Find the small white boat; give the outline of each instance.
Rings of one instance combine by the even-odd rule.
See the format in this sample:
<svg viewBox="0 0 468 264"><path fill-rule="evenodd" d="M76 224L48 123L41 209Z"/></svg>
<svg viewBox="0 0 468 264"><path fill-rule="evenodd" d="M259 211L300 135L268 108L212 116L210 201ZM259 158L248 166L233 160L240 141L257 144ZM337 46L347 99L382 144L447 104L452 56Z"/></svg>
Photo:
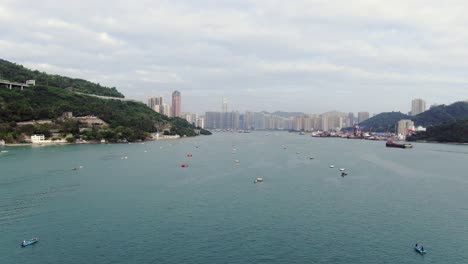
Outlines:
<svg viewBox="0 0 468 264"><path fill-rule="evenodd" d="M0 151L0 153L7 153L9 152L5 150L1 150L3 151Z"/></svg>
<svg viewBox="0 0 468 264"><path fill-rule="evenodd" d="M235 160L235 163L240 163L240 161L239 160Z"/></svg>
<svg viewBox="0 0 468 264"><path fill-rule="evenodd" d="M338 169L341 171L345 171L345 169L343 168Z"/></svg>
<svg viewBox="0 0 468 264"><path fill-rule="evenodd" d="M254 182L254 183L263 182L263 178L261 177L260 177L256 178L256 180Z"/></svg>
<svg viewBox="0 0 468 264"><path fill-rule="evenodd" d="M330 165L330 168L334 168L335 166L334 165Z"/></svg>

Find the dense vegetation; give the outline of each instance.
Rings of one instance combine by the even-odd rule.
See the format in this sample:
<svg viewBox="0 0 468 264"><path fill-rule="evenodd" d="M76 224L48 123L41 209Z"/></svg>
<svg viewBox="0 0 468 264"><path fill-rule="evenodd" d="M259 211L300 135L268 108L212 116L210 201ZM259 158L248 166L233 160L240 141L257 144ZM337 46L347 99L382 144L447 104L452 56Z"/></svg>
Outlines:
<svg viewBox="0 0 468 264"><path fill-rule="evenodd" d="M76 116L95 115L109 124L109 129L88 131L83 134L85 139L92 140L105 139L112 142L123 140L134 141L144 139L152 132L165 132L165 134L187 136L195 136L195 127L182 118L169 118L155 112L142 103L137 102L114 100L106 100L84 95L80 95L62 89L42 86L37 86L23 91L16 90L0 89L0 139L4 139L8 142L21 141L21 133L39 133L48 135L50 129L59 129L62 133L70 132L75 134L77 130L72 130L73 124L65 124L72 127L67 129L66 126L52 127L48 125L41 125L25 128L16 126L16 122L43 119L55 119L61 116L63 112L72 112Z"/></svg>
<svg viewBox="0 0 468 264"><path fill-rule="evenodd" d="M464 143L468 143L468 119L466 120L461 120L449 122L440 125L429 127L428 126L427 131L423 132L419 132L411 136L406 140L412 141L416 141L420 140L425 141L448 142Z"/></svg>
<svg viewBox="0 0 468 264"><path fill-rule="evenodd" d="M416 126L421 126L425 127L437 125L447 122L466 119L468 118L468 102L457 102L450 105L442 105L436 106L416 116L410 116L397 112L393 112L381 113L361 123L360 125L364 130L376 132L390 132L395 131L395 127L398 121L404 119L410 119L414 121Z"/></svg>
<svg viewBox="0 0 468 264"><path fill-rule="evenodd" d="M410 119L410 117L400 112L385 112L387 113L382 113L375 116L364 121L364 122L360 123L360 127L365 130L375 132L394 132L396 127L397 122L403 119Z"/></svg>
<svg viewBox="0 0 468 264"><path fill-rule="evenodd" d="M0 79L23 83L27 80L31 79L36 80L36 85L56 87L63 89L65 89L72 86L74 91L79 92L104 96L118 97L123 98L124 96L114 87L111 88L102 86L85 80L66 77L56 75L52 75L42 72L30 70L20 65L0 59L0 72L1 74Z"/></svg>
<svg viewBox="0 0 468 264"><path fill-rule="evenodd" d="M415 123L416 125L421 126L427 127L428 126L441 124L445 122L460 120L467 119L468 117L468 102L457 102L450 105L442 105L436 106L418 115L411 118Z"/></svg>

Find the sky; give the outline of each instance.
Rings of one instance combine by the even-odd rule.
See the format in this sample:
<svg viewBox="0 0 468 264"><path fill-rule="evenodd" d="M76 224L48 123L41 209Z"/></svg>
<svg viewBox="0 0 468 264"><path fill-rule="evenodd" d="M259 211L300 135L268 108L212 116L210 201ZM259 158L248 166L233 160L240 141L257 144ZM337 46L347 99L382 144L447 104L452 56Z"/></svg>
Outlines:
<svg viewBox="0 0 468 264"><path fill-rule="evenodd" d="M182 111L192 112L221 111L222 97L228 97L228 110L273 111L277 110L317 113L333 110L349 112L367 111L374 113L389 111L409 112L412 98L424 98L428 104L445 104L468 99L468 0L352 0L295 0L287 1L265 0L133 0L68 1L58 0L25 1L19 0L0 0L0 58L45 72L90 80L108 86L114 86L128 98L143 100L152 95L162 95L168 100L172 91L179 90L182 94Z"/></svg>

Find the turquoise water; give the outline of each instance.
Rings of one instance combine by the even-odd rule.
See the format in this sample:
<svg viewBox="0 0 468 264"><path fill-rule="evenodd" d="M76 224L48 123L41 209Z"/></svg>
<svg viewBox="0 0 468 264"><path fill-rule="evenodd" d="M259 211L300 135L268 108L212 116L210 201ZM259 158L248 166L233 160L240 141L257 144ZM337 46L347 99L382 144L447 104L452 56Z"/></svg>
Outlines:
<svg viewBox="0 0 468 264"><path fill-rule="evenodd" d="M416 144L414 150L386 149L383 142L335 139L321 139L290 133L275 133L257 132L252 134L220 133L212 136L141 144L91 145L7 148L8 153L0 154L0 263L224 263L468 263L468 146ZM40 243L21 249L18 243L34 236L40 237ZM417 255L412 247L415 242L422 243L428 252L425 256ZM349 175L342 178L338 168L346 168ZM255 177L264 177L264 183L253 184ZM82 165L83 169L74 171L70 168ZM189 168L180 168L181 163L189 163ZM185 157L191 152L192 158Z"/></svg>

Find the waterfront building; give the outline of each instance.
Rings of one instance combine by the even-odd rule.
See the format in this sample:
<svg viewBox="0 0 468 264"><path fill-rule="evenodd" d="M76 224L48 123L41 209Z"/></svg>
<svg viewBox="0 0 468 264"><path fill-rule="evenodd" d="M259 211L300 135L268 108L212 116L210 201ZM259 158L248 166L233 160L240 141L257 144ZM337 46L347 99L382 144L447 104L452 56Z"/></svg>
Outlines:
<svg viewBox="0 0 468 264"><path fill-rule="evenodd" d="M352 127L354 125L355 119L354 113L350 112L348 114L347 125L346 123L347 127Z"/></svg>
<svg viewBox="0 0 468 264"><path fill-rule="evenodd" d="M244 115L244 124L243 128L247 130L252 130L254 127L254 116L253 112L246 111Z"/></svg>
<svg viewBox="0 0 468 264"><path fill-rule="evenodd" d="M266 128L265 123L265 115L262 113L254 113L253 116L254 129L260 130L264 130Z"/></svg>
<svg viewBox="0 0 468 264"><path fill-rule="evenodd" d="M204 119L203 117L200 117L196 119L196 127L205 128Z"/></svg>
<svg viewBox="0 0 468 264"><path fill-rule="evenodd" d="M399 138L404 140L409 134L415 130L414 122L410 120L400 120L398 123L398 130L397 128L398 136Z"/></svg>
<svg viewBox="0 0 468 264"><path fill-rule="evenodd" d="M180 117L181 113L181 93L177 90L172 93L172 117Z"/></svg>
<svg viewBox="0 0 468 264"><path fill-rule="evenodd" d="M227 112L227 107L228 101L227 103L227 98L223 97L222 98L222 112L225 113Z"/></svg>
<svg viewBox="0 0 468 264"><path fill-rule="evenodd" d="M411 116L414 116L426 111L426 103L423 99L417 98L413 100L412 99Z"/></svg>
<svg viewBox="0 0 468 264"><path fill-rule="evenodd" d="M368 113L370 112L358 112L358 123L361 123L368 119L369 119L370 114Z"/></svg>

